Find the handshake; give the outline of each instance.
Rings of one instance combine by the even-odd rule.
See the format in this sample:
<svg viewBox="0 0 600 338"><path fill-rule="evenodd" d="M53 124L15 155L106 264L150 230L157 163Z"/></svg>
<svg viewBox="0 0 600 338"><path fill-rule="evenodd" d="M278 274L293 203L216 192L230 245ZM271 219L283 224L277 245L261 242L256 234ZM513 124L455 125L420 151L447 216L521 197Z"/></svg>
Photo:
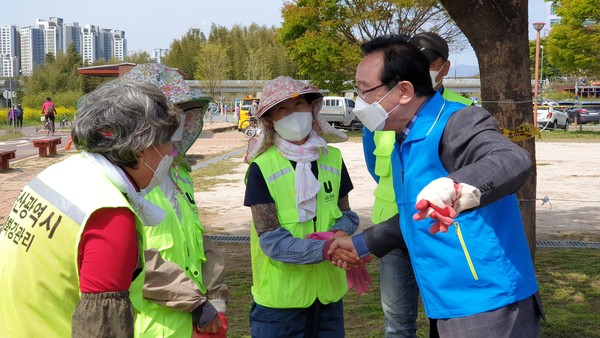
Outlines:
<svg viewBox="0 0 600 338"><path fill-rule="evenodd" d="M320 232L309 234L306 238L311 239L326 240L323 252L323 257L331 262L338 267L346 270L346 276L349 289L354 289L358 295L368 292L369 286L372 282L372 280L366 269L366 264L372 260L370 256L362 259L358 255L353 245L351 237L341 230L336 232Z"/></svg>

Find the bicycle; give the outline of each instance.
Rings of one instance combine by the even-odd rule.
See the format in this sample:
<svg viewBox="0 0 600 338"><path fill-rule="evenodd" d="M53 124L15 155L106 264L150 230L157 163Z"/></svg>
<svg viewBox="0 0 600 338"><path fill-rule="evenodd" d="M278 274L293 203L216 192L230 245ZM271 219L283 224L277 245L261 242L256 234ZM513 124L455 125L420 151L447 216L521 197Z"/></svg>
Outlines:
<svg viewBox="0 0 600 338"><path fill-rule="evenodd" d="M60 128L71 127L72 125L72 121L70 121L68 115L63 115L63 117L60 122Z"/></svg>
<svg viewBox="0 0 600 338"><path fill-rule="evenodd" d="M261 130L256 117L252 116L246 120L242 122L240 126L242 131L244 131L244 135L248 138L250 138L254 137L258 134L259 134Z"/></svg>
<svg viewBox="0 0 600 338"><path fill-rule="evenodd" d="M52 127L53 127L52 124L54 122L49 119L44 117L42 117L43 125L41 129L46 131L46 135L49 136L51 132L53 136L54 135L54 131ZM37 127L36 130L37 132Z"/></svg>
<svg viewBox="0 0 600 338"><path fill-rule="evenodd" d="M212 122L212 118L219 115L219 111L218 106L215 102L210 102L208 106L207 110L204 115L204 121L208 121Z"/></svg>

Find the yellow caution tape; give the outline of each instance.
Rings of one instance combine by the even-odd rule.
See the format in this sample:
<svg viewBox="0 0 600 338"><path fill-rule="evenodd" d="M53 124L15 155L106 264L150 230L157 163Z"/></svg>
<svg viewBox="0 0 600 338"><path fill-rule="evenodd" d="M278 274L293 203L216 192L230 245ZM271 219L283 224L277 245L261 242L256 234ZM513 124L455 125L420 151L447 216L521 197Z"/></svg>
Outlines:
<svg viewBox="0 0 600 338"><path fill-rule="evenodd" d="M531 123L525 122L518 127L517 130L511 130L503 128L499 128L504 136L508 137L511 141L515 142L527 140L529 138L540 135L540 129L536 127Z"/></svg>

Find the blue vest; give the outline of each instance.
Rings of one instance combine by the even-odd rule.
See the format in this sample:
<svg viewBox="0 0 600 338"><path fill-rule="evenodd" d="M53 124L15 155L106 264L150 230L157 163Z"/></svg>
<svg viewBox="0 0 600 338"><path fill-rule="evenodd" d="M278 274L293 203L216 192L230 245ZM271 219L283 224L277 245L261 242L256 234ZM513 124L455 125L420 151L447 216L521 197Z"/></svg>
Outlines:
<svg viewBox="0 0 600 338"><path fill-rule="evenodd" d="M416 196L430 181L448 175L439 157L438 150L444 128L450 116L465 105L446 101L437 92L422 110L407 138L402 145L401 158L394 162L394 188L400 213L400 226L405 239L428 317L435 319L461 317L496 309L526 298L535 293L538 289L533 266L523 228L516 196L509 195L487 206L471 211L461 213L447 233L430 234L429 229L434 220L413 221L412 216L415 212Z"/></svg>

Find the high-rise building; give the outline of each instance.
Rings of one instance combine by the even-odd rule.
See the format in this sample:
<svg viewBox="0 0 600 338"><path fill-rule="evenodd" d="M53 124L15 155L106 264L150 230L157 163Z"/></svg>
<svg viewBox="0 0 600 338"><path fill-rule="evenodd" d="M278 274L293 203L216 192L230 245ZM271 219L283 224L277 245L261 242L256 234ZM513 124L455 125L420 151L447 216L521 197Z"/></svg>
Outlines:
<svg viewBox="0 0 600 338"><path fill-rule="evenodd" d="M23 75L27 76L31 75L35 67L44 63L47 55L51 54L55 57L60 53L67 53L69 46L73 44L82 57L84 63L91 64L100 59L109 60L113 58L123 61L127 54L127 42L125 38L125 32L120 30L102 29L96 25L87 24L81 27L77 21L71 24L64 24L62 18L52 17L48 19L36 19L35 25L20 27L12 25L0 25L0 76L5 77Z"/></svg>
<svg viewBox="0 0 600 338"><path fill-rule="evenodd" d="M75 44L74 45L77 51L81 54L82 32L82 28L80 27L78 21L71 24L63 24L62 35L63 36L62 43L62 50L66 52L71 44Z"/></svg>
<svg viewBox="0 0 600 338"><path fill-rule="evenodd" d="M22 75L27 76L31 75L35 67L39 66L44 64L45 57L44 38L44 30L33 26L26 27L20 27L21 57L20 59Z"/></svg>
<svg viewBox="0 0 600 338"><path fill-rule="evenodd" d="M58 33L62 34L62 18L51 18L50 20L36 19L36 26L41 29L43 29L44 39L44 55L51 54L56 57L61 46L60 42L62 40Z"/></svg>
<svg viewBox="0 0 600 338"><path fill-rule="evenodd" d="M18 34L15 25L2 25L0 28L0 68L1 66L0 75L3 77L7 77L18 76L19 72L18 61L20 54L18 50Z"/></svg>
<svg viewBox="0 0 600 338"><path fill-rule="evenodd" d="M113 40L113 44L112 53L114 58L120 61L124 61L124 59L127 55L127 42L125 36L125 32L123 31L116 30L114 31Z"/></svg>
<svg viewBox="0 0 600 338"><path fill-rule="evenodd" d="M106 62L112 58L113 38L113 33L111 29L100 29L98 35L98 42L97 59L104 59Z"/></svg>
<svg viewBox="0 0 600 338"><path fill-rule="evenodd" d="M81 52L84 64L91 64L97 60L98 40L98 26L86 24L82 28L82 48Z"/></svg>

